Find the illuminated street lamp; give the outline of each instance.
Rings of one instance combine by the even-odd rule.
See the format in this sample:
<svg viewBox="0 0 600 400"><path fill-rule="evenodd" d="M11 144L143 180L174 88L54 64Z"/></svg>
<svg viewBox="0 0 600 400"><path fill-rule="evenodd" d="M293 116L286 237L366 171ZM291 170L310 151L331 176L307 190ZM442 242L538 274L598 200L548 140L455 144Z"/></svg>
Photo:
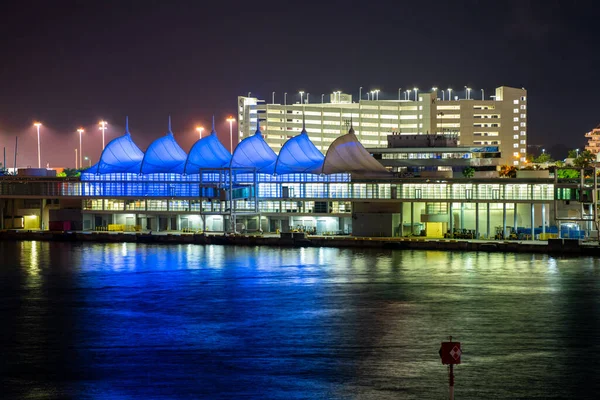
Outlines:
<svg viewBox="0 0 600 400"><path fill-rule="evenodd" d="M274 104L275 100L275 93L273 90L272 95L272 104Z"/></svg>
<svg viewBox="0 0 600 400"><path fill-rule="evenodd" d="M438 88L436 87L432 87L432 91L435 93L435 97L437 100L437 92Z"/></svg>
<svg viewBox="0 0 600 400"><path fill-rule="evenodd" d="M304 91L299 91L300 97L300 104L304 103L303 102L303 97Z"/></svg>
<svg viewBox="0 0 600 400"><path fill-rule="evenodd" d="M398 100L401 100L401 88L399 88L398 91Z"/></svg>
<svg viewBox="0 0 600 400"><path fill-rule="evenodd" d="M38 168L41 168L41 164L40 147L40 128L42 124L38 122L35 122L34 125L36 127L37 131L37 144L38 152L37 150L38 156Z"/></svg>
<svg viewBox="0 0 600 400"><path fill-rule="evenodd" d="M232 125L234 121L235 123L235 118L232 117L234 116L230 116L227 118L227 122L229 122L230 128L230 153L233 154L233 147L232 130Z"/></svg>
<svg viewBox="0 0 600 400"><path fill-rule="evenodd" d="M202 139L202 132L204 129L203 127L199 126L197 128L196 126L196 131L199 132L199 139Z"/></svg>
<svg viewBox="0 0 600 400"><path fill-rule="evenodd" d="M309 104L309 93L307 93L306 96L306 104Z"/></svg>
<svg viewBox="0 0 600 400"><path fill-rule="evenodd" d="M284 95L284 105L287 105L287 92L285 92Z"/></svg>
<svg viewBox="0 0 600 400"><path fill-rule="evenodd" d="M415 101L419 100L418 99L417 95L418 93L418 88L415 87L413 90L415 91Z"/></svg>
<svg viewBox="0 0 600 400"><path fill-rule="evenodd" d="M322 105L324 102L324 94L321 94Z"/></svg>
<svg viewBox="0 0 600 400"><path fill-rule="evenodd" d="M406 100L410 100L410 95L411 91L412 90L408 89L404 92L406 93Z"/></svg>
<svg viewBox="0 0 600 400"><path fill-rule="evenodd" d="M378 95L380 91L381 90L377 89L375 91L377 101L378 99L379 101L379 97Z"/></svg>
<svg viewBox="0 0 600 400"><path fill-rule="evenodd" d="M470 99L470 94L471 88L470 88L466 86L465 85L466 93L466 99Z"/></svg>
<svg viewBox="0 0 600 400"><path fill-rule="evenodd" d="M105 131L107 128L107 122L103 120L99 122L99 128L102 132L102 148L104 151L105 145Z"/></svg>
<svg viewBox="0 0 600 400"><path fill-rule="evenodd" d="M482 96L482 100L485 100L484 89L481 89Z"/></svg>
<svg viewBox="0 0 600 400"><path fill-rule="evenodd" d="M79 134L79 166L81 169L83 165L82 160L82 134L84 133L84 129L82 128L77 129L77 131Z"/></svg>
<svg viewBox="0 0 600 400"><path fill-rule="evenodd" d="M362 100L362 91L363 87L360 87L359 90L359 101Z"/></svg>
<svg viewBox="0 0 600 400"><path fill-rule="evenodd" d="M86 161L88 161L88 168L91 167L91 159L87 156L85 156L84 159Z"/></svg>
<svg viewBox="0 0 600 400"><path fill-rule="evenodd" d="M451 92L452 94L452 89L450 88L446 89L448 90L449 96L449 101L453 100L452 99Z"/></svg>

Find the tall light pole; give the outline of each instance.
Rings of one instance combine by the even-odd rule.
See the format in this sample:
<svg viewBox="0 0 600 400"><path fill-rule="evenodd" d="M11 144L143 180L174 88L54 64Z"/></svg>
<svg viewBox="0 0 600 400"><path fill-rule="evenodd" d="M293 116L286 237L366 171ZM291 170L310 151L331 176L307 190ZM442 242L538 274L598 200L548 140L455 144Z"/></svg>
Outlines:
<svg viewBox="0 0 600 400"><path fill-rule="evenodd" d="M412 90L408 89L404 92L406 93L406 100L410 100L410 95L411 91Z"/></svg>
<svg viewBox="0 0 600 400"><path fill-rule="evenodd" d="M306 93L306 104L309 104L309 93Z"/></svg>
<svg viewBox="0 0 600 400"><path fill-rule="evenodd" d="M230 128L230 153L233 154L233 147L232 130L232 125L235 120L236 119L232 117L234 116L230 116L227 118L227 122L229 122ZM258 114L257 117L258 119Z"/></svg>
<svg viewBox="0 0 600 400"><path fill-rule="evenodd" d="M362 91L363 87L360 87L359 90L359 103L362 98Z"/></svg>
<svg viewBox="0 0 600 400"><path fill-rule="evenodd" d="M450 88L448 88L449 97L449 101L453 100L452 99L451 95L452 89Z"/></svg>
<svg viewBox="0 0 600 400"><path fill-rule="evenodd" d="M415 101L419 100L418 99L417 94L418 96L418 88L415 87L413 90L415 91Z"/></svg>
<svg viewBox="0 0 600 400"><path fill-rule="evenodd" d="M484 89L481 89L482 96L482 100L485 100Z"/></svg>
<svg viewBox="0 0 600 400"><path fill-rule="evenodd" d="M83 127L76 130L79 134L79 166L81 169L83 165L82 160L82 135L84 131Z"/></svg>
<svg viewBox="0 0 600 400"><path fill-rule="evenodd" d="M41 168L41 164L40 147L40 128L42 124L38 122L35 122L34 125L36 127L37 131L37 146L38 152L37 150L38 156L38 168Z"/></svg>
<svg viewBox="0 0 600 400"><path fill-rule="evenodd" d="M85 155L84 160L88 162L88 168L91 167L91 160L87 155L86 157Z"/></svg>
<svg viewBox="0 0 600 400"><path fill-rule="evenodd" d="M78 151L76 147L75 150L75 169L78 169Z"/></svg>
<svg viewBox="0 0 600 400"><path fill-rule="evenodd" d="M199 134L199 139L202 139L202 133L204 129L202 126L198 126L197 128L196 126L196 130Z"/></svg>
<svg viewBox="0 0 600 400"><path fill-rule="evenodd" d="M401 88L399 88L398 91L398 100L401 100Z"/></svg>
<svg viewBox="0 0 600 400"><path fill-rule="evenodd" d="M321 94L322 105L324 102L324 94Z"/></svg>
<svg viewBox="0 0 600 400"><path fill-rule="evenodd" d="M272 95L272 104L274 104L275 98L275 93L273 90Z"/></svg>
<svg viewBox="0 0 600 400"><path fill-rule="evenodd" d="M435 94L435 99L437 99L437 92L438 88L437 87L433 87L432 90Z"/></svg>
<svg viewBox="0 0 600 400"><path fill-rule="evenodd" d="M379 101L379 97L378 95L380 91L381 90L377 89L375 91L377 101L378 99Z"/></svg>
<svg viewBox="0 0 600 400"><path fill-rule="evenodd" d="M287 105L287 92L285 92L284 95L284 105Z"/></svg>
<svg viewBox="0 0 600 400"><path fill-rule="evenodd" d="M300 97L300 104L303 104L303 97L304 91L299 91Z"/></svg>
<svg viewBox="0 0 600 400"><path fill-rule="evenodd" d="M445 101L445 92L446 91L442 90L442 100Z"/></svg>
<svg viewBox="0 0 600 400"><path fill-rule="evenodd" d="M367 94L367 100L370 100L370 96L369 98L370 95L368 91Z"/></svg>
<svg viewBox="0 0 600 400"><path fill-rule="evenodd" d="M102 132L102 148L104 151L105 145L105 131L107 128L107 122L103 120L99 122L99 128Z"/></svg>
<svg viewBox="0 0 600 400"><path fill-rule="evenodd" d="M470 99L470 94L471 88L470 88L466 86L465 85L466 95L466 99Z"/></svg>

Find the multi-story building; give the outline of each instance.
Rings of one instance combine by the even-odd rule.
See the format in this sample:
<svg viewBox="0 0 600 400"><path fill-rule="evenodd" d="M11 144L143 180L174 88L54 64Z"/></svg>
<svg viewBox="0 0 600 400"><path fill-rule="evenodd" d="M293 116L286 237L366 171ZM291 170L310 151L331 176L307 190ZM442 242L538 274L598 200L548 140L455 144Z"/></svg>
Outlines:
<svg viewBox="0 0 600 400"><path fill-rule="evenodd" d="M324 102L324 95L321 103L271 104L253 97L238 97L239 140L255 133L258 114L266 141L277 153L284 143L301 129L304 115L307 132L311 140L320 151L324 152L337 137L346 133L351 122L358 138L365 147L387 147L387 135L394 133L402 135L429 134L457 135L459 146L498 146L502 157L499 163L519 166L526 161L527 141L527 90L502 86L496 89L491 100L451 98L451 93L440 98L441 91L416 93L416 100L361 100L353 103L351 95L338 92L332 93L329 104Z"/></svg>
<svg viewBox="0 0 600 400"><path fill-rule="evenodd" d="M591 131L586 133L585 136L587 138L588 142L586 146L585 145L585 149L591 152L596 155L600 153L600 124Z"/></svg>

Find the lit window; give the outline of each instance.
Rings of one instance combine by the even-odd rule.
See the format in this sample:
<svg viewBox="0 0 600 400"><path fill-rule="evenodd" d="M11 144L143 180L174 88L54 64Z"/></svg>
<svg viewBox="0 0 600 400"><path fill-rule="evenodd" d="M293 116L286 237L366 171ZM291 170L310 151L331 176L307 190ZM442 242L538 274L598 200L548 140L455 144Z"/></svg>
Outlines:
<svg viewBox="0 0 600 400"><path fill-rule="evenodd" d="M519 155L519 153L518 152L514 152L513 155L514 157L518 157Z"/></svg>
<svg viewBox="0 0 600 400"><path fill-rule="evenodd" d="M513 161L514 166L515 165L518 165L520 163L517 161Z"/></svg>
<svg viewBox="0 0 600 400"><path fill-rule="evenodd" d="M513 146L514 148L518 148L518 143L514 143Z"/></svg>
<svg viewBox="0 0 600 400"><path fill-rule="evenodd" d="M523 149L520 149L521 154L522 153L526 153L526 149L525 148L521 148Z"/></svg>
<svg viewBox="0 0 600 400"><path fill-rule="evenodd" d="M526 140L520 140L520 144L526 144Z"/></svg>
<svg viewBox="0 0 600 400"><path fill-rule="evenodd" d="M513 100L514 105L515 104L518 104L520 102L518 101L520 100L517 99Z"/></svg>
<svg viewBox="0 0 600 400"><path fill-rule="evenodd" d="M520 118L524 118L522 119L526 118L526 114L520 114Z"/></svg>
<svg viewBox="0 0 600 400"><path fill-rule="evenodd" d="M524 96L522 96L521 99L521 101L526 101L526 97Z"/></svg>
<svg viewBox="0 0 600 400"><path fill-rule="evenodd" d="M419 101L423 101L423 97L421 96L419 96Z"/></svg>
<svg viewBox="0 0 600 400"><path fill-rule="evenodd" d="M526 109L526 105L521 105L520 108L521 110L525 110Z"/></svg>
<svg viewBox="0 0 600 400"><path fill-rule="evenodd" d="M518 126L514 126L513 129L514 131L518 131L519 129L519 127Z"/></svg>
<svg viewBox="0 0 600 400"><path fill-rule="evenodd" d="M518 117L514 117L513 120L513 122L518 122L519 120L519 118Z"/></svg>
<svg viewBox="0 0 600 400"><path fill-rule="evenodd" d="M423 110L423 106L419 106L419 110Z"/></svg>
<svg viewBox="0 0 600 400"><path fill-rule="evenodd" d="M521 127L525 127L526 125L526 123L525 122L521 122L520 125Z"/></svg>
<svg viewBox="0 0 600 400"><path fill-rule="evenodd" d="M526 136L526 131L521 131L520 134L522 136Z"/></svg>
<svg viewBox="0 0 600 400"><path fill-rule="evenodd" d="M519 135L515 135L514 134L513 139L518 139Z"/></svg>
<svg viewBox="0 0 600 400"><path fill-rule="evenodd" d="M516 108L514 109L513 110L514 113L519 113L519 109Z"/></svg>

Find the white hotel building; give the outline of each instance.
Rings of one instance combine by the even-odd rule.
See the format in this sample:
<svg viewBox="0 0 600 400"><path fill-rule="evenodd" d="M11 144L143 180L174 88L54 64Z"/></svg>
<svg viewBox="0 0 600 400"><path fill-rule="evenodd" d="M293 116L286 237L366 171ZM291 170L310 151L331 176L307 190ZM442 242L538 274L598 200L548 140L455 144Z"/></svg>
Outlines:
<svg viewBox="0 0 600 400"><path fill-rule="evenodd" d="M460 146L481 145L499 146L501 154L500 163L518 166L525 162L527 143L527 90L503 86L495 89L495 95L489 100L475 99L473 92L469 99L456 97L445 91L442 99L441 92L416 92L418 99L409 100L361 100L357 103L352 101L352 95L336 92L331 94L329 103L308 103L304 97L303 104L270 104L263 100L252 97L238 97L239 141L255 133L256 129L256 118L259 113L262 132L267 143L276 153L287 140L301 132L303 112L306 120L306 130L311 140L323 153L337 137L346 133L351 120L357 137L365 147L387 147L387 135L392 133L405 134L438 134L457 135Z"/></svg>

